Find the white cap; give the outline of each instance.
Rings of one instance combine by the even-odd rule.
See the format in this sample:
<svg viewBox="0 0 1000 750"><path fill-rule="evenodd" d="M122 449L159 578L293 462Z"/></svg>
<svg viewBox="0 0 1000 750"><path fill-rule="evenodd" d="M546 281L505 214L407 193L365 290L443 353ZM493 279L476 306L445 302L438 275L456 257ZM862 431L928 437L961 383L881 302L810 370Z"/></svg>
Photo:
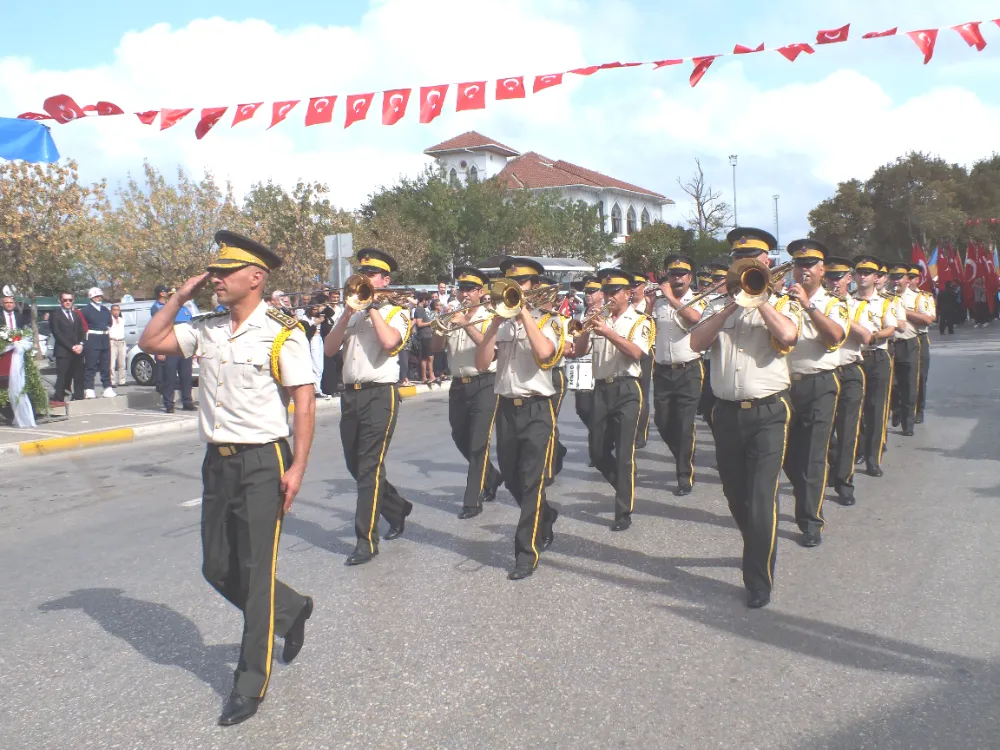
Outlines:
<svg viewBox="0 0 1000 750"><path fill-rule="evenodd" d="M96 287L91 287L88 292L88 298L92 299L99 296L104 296L102 290Z"/></svg>

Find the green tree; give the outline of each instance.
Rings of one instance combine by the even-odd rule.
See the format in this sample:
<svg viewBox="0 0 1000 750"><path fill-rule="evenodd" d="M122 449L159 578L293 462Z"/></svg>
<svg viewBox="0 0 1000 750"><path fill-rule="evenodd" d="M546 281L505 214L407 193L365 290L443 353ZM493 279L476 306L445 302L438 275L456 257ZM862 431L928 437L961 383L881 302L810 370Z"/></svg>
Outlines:
<svg viewBox="0 0 1000 750"><path fill-rule="evenodd" d="M832 253L850 258L868 252L873 252L874 248L869 247L870 235L874 221L874 210L864 184L855 178L839 184L836 193L833 197L822 202L811 211L808 216L812 229L809 236L824 243Z"/></svg>
<svg viewBox="0 0 1000 750"><path fill-rule="evenodd" d="M695 230L658 222L649 225L630 235L627 242L622 247L618 256L621 267L630 271L646 274L652 272L658 277L662 274L664 261L668 255L681 253L689 255L693 253L696 241Z"/></svg>

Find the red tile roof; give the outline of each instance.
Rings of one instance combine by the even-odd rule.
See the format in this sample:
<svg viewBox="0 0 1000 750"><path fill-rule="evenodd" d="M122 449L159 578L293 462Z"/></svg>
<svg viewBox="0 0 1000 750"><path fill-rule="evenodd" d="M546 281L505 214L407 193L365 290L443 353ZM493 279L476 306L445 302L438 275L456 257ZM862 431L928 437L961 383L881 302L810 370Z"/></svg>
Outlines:
<svg viewBox="0 0 1000 750"><path fill-rule="evenodd" d="M518 156L519 152L490 138L484 136L474 131L467 132L426 149L424 153L428 155L456 150L474 149L491 150L506 156Z"/></svg>
<svg viewBox="0 0 1000 750"><path fill-rule="evenodd" d="M652 197L666 203L674 202L660 194L565 161L549 159L534 152L529 152L509 161L503 170L498 174L498 178L506 181L508 186L514 188L537 189L576 186L581 186L605 189L617 189Z"/></svg>

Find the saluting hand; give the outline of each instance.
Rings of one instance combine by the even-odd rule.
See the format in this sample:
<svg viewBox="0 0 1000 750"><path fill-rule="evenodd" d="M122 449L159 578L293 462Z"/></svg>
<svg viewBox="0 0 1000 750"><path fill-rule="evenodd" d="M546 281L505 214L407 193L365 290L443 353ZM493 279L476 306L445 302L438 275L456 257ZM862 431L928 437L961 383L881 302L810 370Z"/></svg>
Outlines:
<svg viewBox="0 0 1000 750"><path fill-rule="evenodd" d="M192 299L200 288L206 283L211 275L211 272L206 271L205 273L190 278L177 290L176 295L182 304Z"/></svg>

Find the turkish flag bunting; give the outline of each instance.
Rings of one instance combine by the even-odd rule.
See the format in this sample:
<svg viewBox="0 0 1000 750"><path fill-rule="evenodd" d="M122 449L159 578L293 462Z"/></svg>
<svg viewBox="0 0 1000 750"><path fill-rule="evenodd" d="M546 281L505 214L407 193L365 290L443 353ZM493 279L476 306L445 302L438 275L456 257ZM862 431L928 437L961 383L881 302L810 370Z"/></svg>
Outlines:
<svg viewBox="0 0 1000 750"><path fill-rule="evenodd" d="M441 114L443 103L449 87L449 84L435 86L421 87L420 92L420 107L419 122L425 124L430 122Z"/></svg>
<svg viewBox="0 0 1000 750"><path fill-rule="evenodd" d="M974 47L978 51L982 51L986 46L986 42L981 32L980 27L981 22L971 22L952 27L966 42L970 47Z"/></svg>
<svg viewBox="0 0 1000 750"><path fill-rule="evenodd" d="M158 110L149 110L151 111L139 112L135 113L141 123L147 125L151 125L154 121L159 112Z"/></svg>
<svg viewBox="0 0 1000 750"><path fill-rule="evenodd" d="M201 118L198 123L195 130L196 138L200 140L216 125L228 109L228 107L215 107L213 108L205 108L201 110Z"/></svg>
<svg viewBox="0 0 1000 750"><path fill-rule="evenodd" d="M677 65L682 63L685 61L682 59L665 59L667 60L654 61L654 70L664 67Z"/></svg>
<svg viewBox="0 0 1000 750"><path fill-rule="evenodd" d="M386 90L383 95L383 104L382 119L383 125L392 125L398 122L405 114L406 108L411 91L411 89Z"/></svg>
<svg viewBox="0 0 1000 750"><path fill-rule="evenodd" d="M365 119L374 97L373 93L357 94L348 96L346 102L347 111L345 121L345 128L356 122Z"/></svg>
<svg viewBox="0 0 1000 750"><path fill-rule="evenodd" d="M820 30L817 34L816 42L818 45L836 43L846 42L848 39L850 24L847 24L837 29L831 30Z"/></svg>
<svg viewBox="0 0 1000 750"><path fill-rule="evenodd" d="M456 111L461 111L479 109L485 109L485 99L486 81L471 82L458 84L457 93Z"/></svg>
<svg viewBox="0 0 1000 750"><path fill-rule="evenodd" d="M24 112L26 113L19 114L16 119L20 119L40 121L52 119L49 115L40 113L30 112Z"/></svg>
<svg viewBox="0 0 1000 750"><path fill-rule="evenodd" d="M894 27L888 30L879 32L870 32L863 35L861 39L869 39L886 37L895 36L897 33L898 27Z"/></svg>
<svg viewBox="0 0 1000 750"><path fill-rule="evenodd" d="M238 105L231 127L233 127L237 124L250 119L254 116L257 110L262 106L263 102L257 102Z"/></svg>
<svg viewBox="0 0 1000 750"><path fill-rule="evenodd" d="M508 78L497 80L496 87L496 100L503 100L523 98L526 96L523 80L523 76Z"/></svg>
<svg viewBox="0 0 1000 750"><path fill-rule="evenodd" d="M596 72L603 67L599 65L593 65L595 66L590 66L578 68L573 69L568 72L583 76L587 76L591 75Z"/></svg>
<svg viewBox="0 0 1000 750"><path fill-rule="evenodd" d="M618 62L612 62L610 63L606 63L599 66L598 65L599 69L612 69L632 67L637 66L643 64L638 62L630 62L626 63Z"/></svg>
<svg viewBox="0 0 1000 750"><path fill-rule="evenodd" d="M689 78L690 86L694 87L700 82L718 55L697 57L692 59L694 66L693 70Z"/></svg>
<svg viewBox="0 0 1000 750"><path fill-rule="evenodd" d="M271 129L284 120L293 108L298 104L300 100L277 101L272 104L272 121L268 128Z"/></svg>
<svg viewBox="0 0 1000 750"><path fill-rule="evenodd" d="M162 131L174 125L193 111L193 108L179 108L175 109L165 108L160 111L160 130Z"/></svg>
<svg viewBox="0 0 1000 750"><path fill-rule="evenodd" d="M809 54L813 54L814 50L809 44L803 43L797 43L778 48L777 51L789 61L794 62L800 54L804 53Z"/></svg>
<svg viewBox="0 0 1000 750"><path fill-rule="evenodd" d="M86 116L83 110L72 98L67 95L56 95L46 99L43 104L43 110L51 116L57 123L64 124Z"/></svg>
<svg viewBox="0 0 1000 750"><path fill-rule="evenodd" d="M305 126L331 123L336 100L336 96L332 95L330 96L310 98L307 112L305 118Z"/></svg>
<svg viewBox="0 0 1000 750"><path fill-rule="evenodd" d="M82 109L86 113L97 113L97 105L84 105Z"/></svg>
<svg viewBox="0 0 1000 750"><path fill-rule="evenodd" d="M95 107L98 116L125 115L125 113L120 107L113 103L105 101L98 101Z"/></svg>
<svg viewBox="0 0 1000 750"><path fill-rule="evenodd" d="M562 73L558 74L551 74L535 77L533 85L533 93L537 93L542 90L562 83Z"/></svg>
<svg viewBox="0 0 1000 750"><path fill-rule="evenodd" d="M907 32L907 34L914 42L918 47L924 56L924 64L929 63L933 55L938 33L937 29L924 30Z"/></svg>
<svg viewBox="0 0 1000 750"><path fill-rule="evenodd" d="M1000 18L996 19L995 18L993 22L999 27L1000 27Z"/></svg>
<svg viewBox="0 0 1000 750"><path fill-rule="evenodd" d="M765 46L762 42L758 47L752 48L739 44L735 45L733 52L733 54L748 54L752 53L761 52L765 50Z"/></svg>

